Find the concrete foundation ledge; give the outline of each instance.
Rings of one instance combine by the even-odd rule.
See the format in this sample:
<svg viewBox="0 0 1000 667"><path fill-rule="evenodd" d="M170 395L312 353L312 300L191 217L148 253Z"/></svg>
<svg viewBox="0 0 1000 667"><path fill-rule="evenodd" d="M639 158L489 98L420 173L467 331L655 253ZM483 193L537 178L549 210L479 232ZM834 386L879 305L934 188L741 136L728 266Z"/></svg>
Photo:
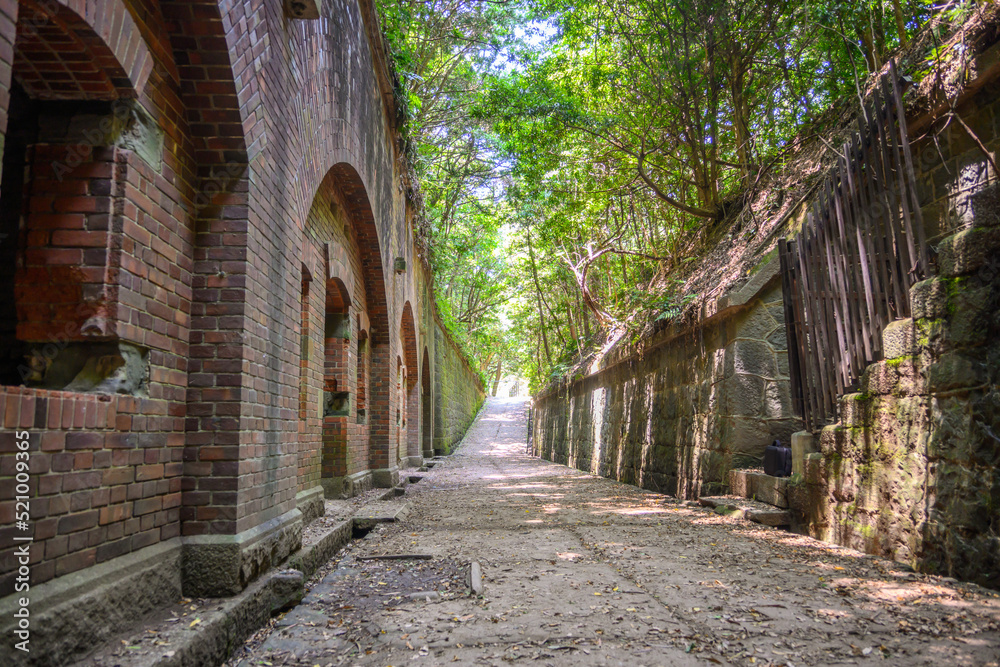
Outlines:
<svg viewBox="0 0 1000 667"><path fill-rule="evenodd" d="M302 512L303 516L303 523L307 525L316 519L325 514L325 489L321 486L316 486L300 492L296 495L296 508Z"/></svg>
<svg viewBox="0 0 1000 667"><path fill-rule="evenodd" d="M200 621L196 624L171 622L171 617L178 617L185 607L175 604L160 611L141 626L135 626L124 635L116 635L82 664L115 665L119 667L201 667L221 664L231 657L251 635L265 625L275 613L301 600L305 592L304 583L337 554L352 538L353 519L347 519L336 524L324 533L313 537L276 570L266 573L237 595L221 599L201 600L196 616ZM152 646L147 632L150 627L154 628L158 643ZM122 644L141 647L135 651L122 651Z"/></svg>
<svg viewBox="0 0 1000 667"><path fill-rule="evenodd" d="M399 481L399 468L394 466L393 467L382 469L378 469L371 471L372 479L372 483L375 488L392 488L398 485Z"/></svg>
<svg viewBox="0 0 1000 667"><path fill-rule="evenodd" d="M16 593L0 600L0 655L4 656L2 663L14 667L33 665L45 666L65 664L104 643L116 632L155 610L178 600L182 595L182 538L176 538L110 560L30 588L27 593ZM14 644L19 641L14 632L17 620L13 616L21 596L29 599L30 640L28 653L15 649Z"/></svg>
<svg viewBox="0 0 1000 667"><path fill-rule="evenodd" d="M324 491L325 498L330 499L352 498L369 490L374 487L371 471L365 471L342 477L324 478L319 481Z"/></svg>
<svg viewBox="0 0 1000 667"><path fill-rule="evenodd" d="M236 596L211 601L197 611L198 624L168 622L164 614L151 622L163 645L154 650L121 651L122 641L125 645L148 646L145 626L137 628L107 644L80 664L114 665L118 667L203 667L222 664L256 631L267 623L276 609L302 597L304 591L302 573L287 570L267 573Z"/></svg>
<svg viewBox="0 0 1000 667"><path fill-rule="evenodd" d="M406 468L418 468L424 465L424 456L410 456L403 459L401 463L401 467Z"/></svg>
<svg viewBox="0 0 1000 667"><path fill-rule="evenodd" d="M301 546L303 523L302 512L296 508L264 523L235 535L200 535L183 537L183 592L190 597L224 597L237 594L263 573L284 560Z"/></svg>
<svg viewBox="0 0 1000 667"><path fill-rule="evenodd" d="M301 549L291 556L286 566L302 572L306 578L310 577L352 539L353 519L347 519L337 524L315 542L310 544L303 544Z"/></svg>

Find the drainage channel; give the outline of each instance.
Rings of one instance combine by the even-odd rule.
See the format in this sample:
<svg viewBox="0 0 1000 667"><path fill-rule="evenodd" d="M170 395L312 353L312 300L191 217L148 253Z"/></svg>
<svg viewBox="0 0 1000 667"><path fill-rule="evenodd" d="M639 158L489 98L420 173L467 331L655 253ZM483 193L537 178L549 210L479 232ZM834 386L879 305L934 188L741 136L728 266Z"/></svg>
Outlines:
<svg viewBox="0 0 1000 667"><path fill-rule="evenodd" d="M380 524L398 521L407 515L411 504L399 498L406 489L401 486L354 510L353 514L311 538L283 564L286 569L266 573L235 596L215 599L183 599L154 613L87 657L80 665L114 665L118 667L179 667L183 665L238 665L246 658L253 647L273 636L290 640L284 635L275 635L275 628L284 627L289 616L320 613L309 604L337 581L327 581L328 577L352 569L362 571L379 567L366 563L355 563L353 555L368 549L367 541ZM425 566L442 567L446 561L419 561ZM458 577L457 570L449 571L448 578ZM396 568L411 560L394 563ZM451 589L458 591L458 584L452 584ZM229 657L235 648L238 654Z"/></svg>

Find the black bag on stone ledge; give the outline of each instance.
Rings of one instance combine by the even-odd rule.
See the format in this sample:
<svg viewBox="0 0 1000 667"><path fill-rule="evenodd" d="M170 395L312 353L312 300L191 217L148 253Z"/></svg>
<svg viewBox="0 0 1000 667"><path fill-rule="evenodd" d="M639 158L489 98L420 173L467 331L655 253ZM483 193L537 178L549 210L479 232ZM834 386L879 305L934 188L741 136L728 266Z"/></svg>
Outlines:
<svg viewBox="0 0 1000 667"><path fill-rule="evenodd" d="M792 457L790 448L781 444L779 440L776 440L765 449L764 458L764 471L766 475L780 477L786 477L791 475L792 471Z"/></svg>

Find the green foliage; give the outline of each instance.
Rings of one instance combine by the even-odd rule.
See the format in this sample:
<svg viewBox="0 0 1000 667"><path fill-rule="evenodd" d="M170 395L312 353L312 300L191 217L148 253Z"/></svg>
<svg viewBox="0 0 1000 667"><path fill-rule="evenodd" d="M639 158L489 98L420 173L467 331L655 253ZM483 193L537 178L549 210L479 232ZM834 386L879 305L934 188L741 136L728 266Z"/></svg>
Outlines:
<svg viewBox="0 0 1000 667"><path fill-rule="evenodd" d="M821 134L824 109L857 98L867 76L916 33L935 7L930 0L848 1L740 0L559 0L482 2L474 0L379 0L386 34L393 45L403 104L426 209L439 308L445 323L487 376L516 366L534 391L568 372L604 344L608 330L640 331L646 322L675 319L694 298L673 276L699 253L705 234L768 170L781 169L804 129ZM966 1L946 5L956 19L974 3Z"/></svg>

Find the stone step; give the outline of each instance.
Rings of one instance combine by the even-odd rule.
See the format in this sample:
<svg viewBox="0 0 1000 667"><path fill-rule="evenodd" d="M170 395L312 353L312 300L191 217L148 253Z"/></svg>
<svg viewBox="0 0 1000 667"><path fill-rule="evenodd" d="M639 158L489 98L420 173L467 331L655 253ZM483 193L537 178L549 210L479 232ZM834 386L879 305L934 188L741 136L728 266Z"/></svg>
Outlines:
<svg viewBox="0 0 1000 667"><path fill-rule="evenodd" d="M396 502L379 500L366 505L356 514L352 518L354 528L370 528L379 523L387 523L399 521L409 513L410 507L410 502Z"/></svg>
<svg viewBox="0 0 1000 667"><path fill-rule="evenodd" d="M779 478L767 475L760 472L743 470L731 470L729 480L730 491L732 495L744 498L756 500L784 509L788 507L787 494L787 487L790 479L786 477Z"/></svg>
<svg viewBox="0 0 1000 667"><path fill-rule="evenodd" d="M699 497L699 504L715 509L719 513L746 519L756 523L773 527L790 525L792 521L792 515L790 511L755 501L731 496Z"/></svg>

